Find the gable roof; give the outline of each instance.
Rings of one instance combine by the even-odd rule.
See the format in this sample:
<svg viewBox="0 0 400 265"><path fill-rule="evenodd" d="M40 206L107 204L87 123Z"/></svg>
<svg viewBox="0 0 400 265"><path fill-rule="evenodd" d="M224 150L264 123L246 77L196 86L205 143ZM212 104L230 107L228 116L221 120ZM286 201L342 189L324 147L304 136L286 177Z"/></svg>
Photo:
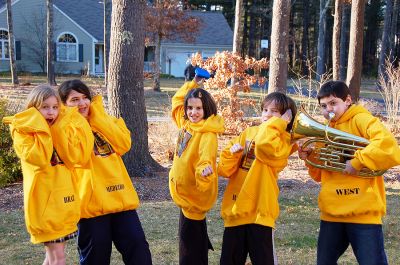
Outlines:
<svg viewBox="0 0 400 265"><path fill-rule="evenodd" d="M53 2L55 6L63 12L91 35L97 39L98 41L102 42L104 37L103 34L103 19L104 15L103 10L103 3L98 0L54 0Z"/></svg>
<svg viewBox="0 0 400 265"><path fill-rule="evenodd" d="M227 21L221 12L216 12L191 11L190 10L190 15L202 19L202 27L197 34L195 44L229 45L233 45L233 33ZM162 43L186 43L179 38L174 40L163 40Z"/></svg>
<svg viewBox="0 0 400 265"><path fill-rule="evenodd" d="M103 10L103 3L98 0L53 0L54 5L77 24L100 42L104 42L103 27L103 19L104 15ZM203 22L202 30L200 30L196 37L195 44L206 45L232 45L233 41L233 33L222 13L216 12L190 11L190 15L200 18ZM170 43L177 44L186 42L179 39L173 40L163 40L162 43ZM3 8L7 0L0 0L0 7Z"/></svg>

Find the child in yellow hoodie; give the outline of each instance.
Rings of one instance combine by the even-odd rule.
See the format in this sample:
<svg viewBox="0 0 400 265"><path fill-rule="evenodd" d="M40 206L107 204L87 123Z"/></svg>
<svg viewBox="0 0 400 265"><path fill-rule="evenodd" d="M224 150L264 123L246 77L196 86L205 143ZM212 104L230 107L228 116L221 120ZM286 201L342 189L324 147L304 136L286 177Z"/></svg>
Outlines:
<svg viewBox="0 0 400 265"><path fill-rule="evenodd" d="M320 230L318 239L317 260L317 265L336 264L339 258L351 244L354 253L359 264L387 264L382 228L382 218L386 212L386 201L384 181L382 176L367 178L358 177L358 172L363 168L368 168L372 170L385 170L400 164L400 149L394 137L383 125L378 118L372 116L366 109L359 105L353 105L349 89L343 81L329 81L321 86L317 96L323 116L330 121L329 126L351 134L365 138L370 142L366 147L355 152L353 159L346 161L346 166L343 172L339 172L316 168L306 163L311 177L321 183L321 187L318 201L321 214ZM299 148L299 158L304 159L308 158L312 161L314 156L311 148Z"/></svg>
<svg viewBox="0 0 400 265"><path fill-rule="evenodd" d="M81 80L69 80L62 83L59 88L59 92L62 102L68 106L77 106L80 113L88 122L95 138L91 154L89 167L77 171L79 194L81 201L81 219L79 223L78 247L81 265L109 265L112 249L112 242L121 254L125 264L132 264L148 265L152 264L150 250L136 210L139 205L139 199L121 156L131 149L131 135L122 118L117 118L107 114L104 108L101 96L93 96L90 90Z"/></svg>
<svg viewBox="0 0 400 265"><path fill-rule="evenodd" d="M262 117L261 115L262 124L248 128L230 142L222 152L219 160L218 169L219 175L229 179L226 189L223 196L221 212L225 227L224 232L220 265L244 265L248 253L253 264L277 264L274 247L273 236L273 229L279 213L278 197L279 189L277 184L278 174L287 164L288 158L295 148L291 142L290 130L293 124L293 118L296 114L296 104L291 98L280 92L274 92L267 95L261 105Z"/></svg>
<svg viewBox="0 0 400 265"><path fill-rule="evenodd" d="M217 143L217 135L224 132L224 121L217 113L217 107L211 95L206 91L198 87L205 78L209 78L208 71L197 67L195 79L184 84L176 93L172 99L172 117L180 130L172 167L169 174L169 188L173 200L181 210L179 225L179 265L185 265L208 264L208 249L213 249L208 237L206 222L206 214L215 203L218 191L218 181L216 171Z"/></svg>
<svg viewBox="0 0 400 265"><path fill-rule="evenodd" d="M23 176L24 208L26 227L31 236L32 243L44 243L46 252L45 265L58 264L65 264L66 260L64 251L65 241L76 236L77 226L80 216L80 207L74 172L76 166L83 165L89 160L94 138L86 121L82 118L77 109L63 108L59 98L57 92L47 85L42 85L33 89L27 98L27 109L11 117L5 117L3 122L10 125L14 148L21 161Z"/></svg>

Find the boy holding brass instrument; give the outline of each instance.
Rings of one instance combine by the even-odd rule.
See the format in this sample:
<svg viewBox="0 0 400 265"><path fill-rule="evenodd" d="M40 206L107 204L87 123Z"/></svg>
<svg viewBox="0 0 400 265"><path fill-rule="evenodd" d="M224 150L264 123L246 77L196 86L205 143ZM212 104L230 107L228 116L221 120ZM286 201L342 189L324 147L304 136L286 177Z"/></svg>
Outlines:
<svg viewBox="0 0 400 265"><path fill-rule="evenodd" d="M349 89L343 81L329 81L321 86L317 98L323 115L329 122L330 127L367 139L369 144L355 152L353 157L345 162L345 168L340 172L317 168L306 163L310 176L316 181L321 182L319 197L320 216L321 220L317 252L317 265L337 264L339 258L351 244L355 256L359 264L388 264L384 248L382 225L382 218L386 212L386 200L383 176L369 177L359 177L359 172L363 167L372 170L385 170L400 164L400 149L394 137L377 118L372 116L365 108L359 105L353 105ZM299 158L312 160L317 158L313 155L313 148L305 147L299 145Z"/></svg>

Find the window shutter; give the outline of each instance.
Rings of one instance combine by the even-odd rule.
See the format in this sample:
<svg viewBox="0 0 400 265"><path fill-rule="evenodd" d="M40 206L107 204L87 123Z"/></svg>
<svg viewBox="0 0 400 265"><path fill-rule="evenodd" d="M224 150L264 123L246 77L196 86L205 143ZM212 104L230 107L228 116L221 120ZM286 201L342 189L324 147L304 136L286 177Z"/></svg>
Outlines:
<svg viewBox="0 0 400 265"><path fill-rule="evenodd" d="M83 62L83 44L79 44L79 62Z"/></svg>
<svg viewBox="0 0 400 265"><path fill-rule="evenodd" d="M57 60L57 42L54 42L53 53L53 59L55 63Z"/></svg>
<svg viewBox="0 0 400 265"><path fill-rule="evenodd" d="M21 60L21 41L15 41L15 56L16 60Z"/></svg>

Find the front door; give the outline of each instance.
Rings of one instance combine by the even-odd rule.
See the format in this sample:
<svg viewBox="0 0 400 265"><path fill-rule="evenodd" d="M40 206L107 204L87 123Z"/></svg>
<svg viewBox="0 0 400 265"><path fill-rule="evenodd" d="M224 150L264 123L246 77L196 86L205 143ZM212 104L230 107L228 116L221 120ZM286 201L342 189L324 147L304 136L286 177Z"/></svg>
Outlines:
<svg viewBox="0 0 400 265"><path fill-rule="evenodd" d="M103 58L104 52L104 45L100 44L96 44L95 47L95 74L104 73L104 69L103 65L104 61Z"/></svg>

